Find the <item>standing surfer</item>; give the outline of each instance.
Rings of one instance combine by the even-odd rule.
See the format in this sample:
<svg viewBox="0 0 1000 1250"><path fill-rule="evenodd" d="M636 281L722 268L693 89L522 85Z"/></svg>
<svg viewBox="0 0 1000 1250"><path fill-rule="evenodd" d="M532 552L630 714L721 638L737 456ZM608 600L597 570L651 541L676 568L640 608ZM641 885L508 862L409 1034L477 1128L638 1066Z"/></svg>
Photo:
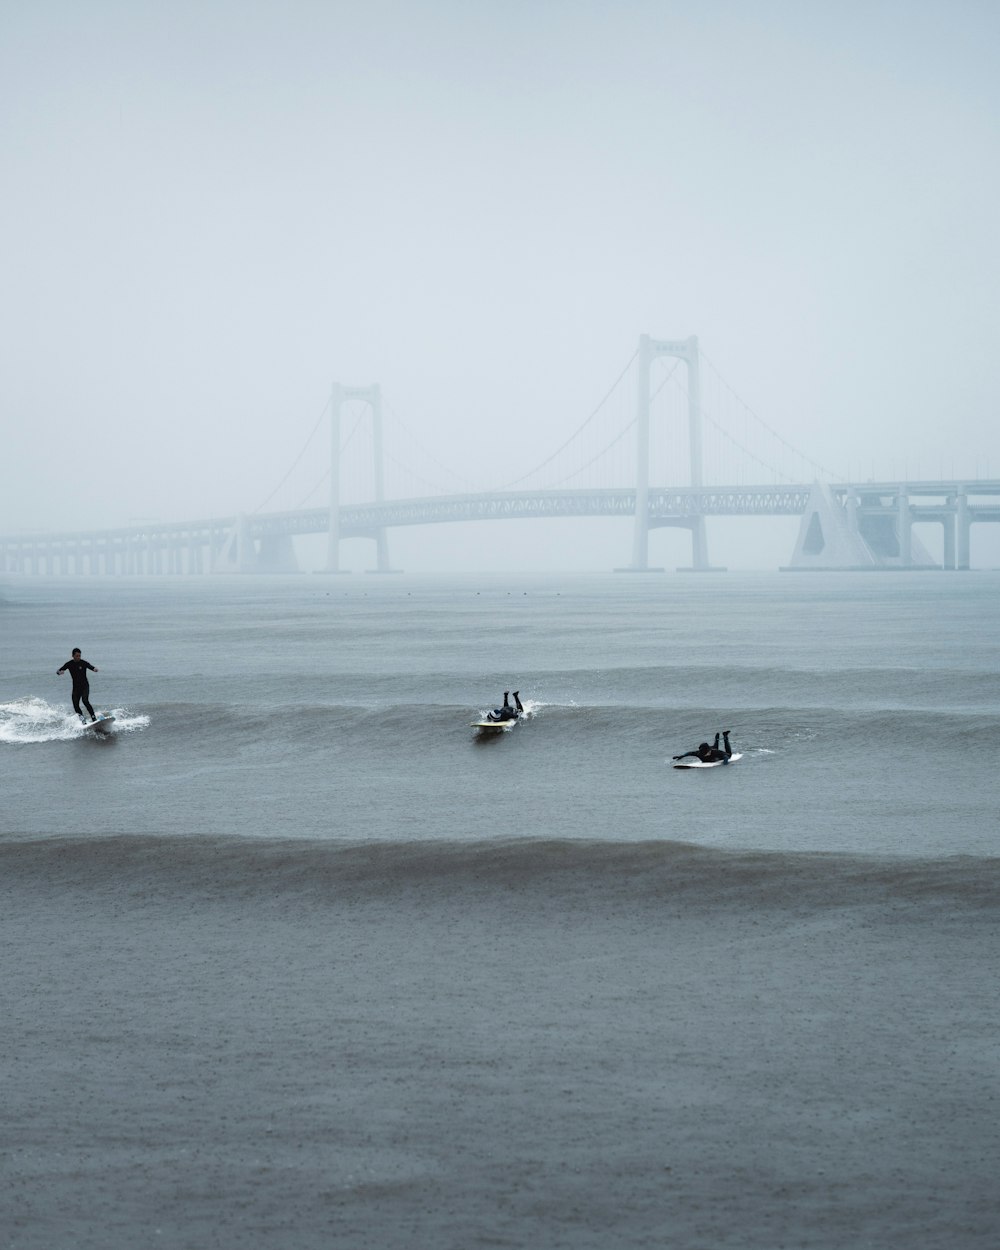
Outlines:
<svg viewBox="0 0 1000 1250"><path fill-rule="evenodd" d="M72 651L72 658L61 666L57 671L58 676L69 669L72 679L72 699L74 710L86 724L86 718L81 711L81 703L85 706L90 715L91 722L97 720L94 710L89 701L89 683L87 675L88 670L97 673L98 669L87 661L81 658L81 650L75 647Z"/></svg>

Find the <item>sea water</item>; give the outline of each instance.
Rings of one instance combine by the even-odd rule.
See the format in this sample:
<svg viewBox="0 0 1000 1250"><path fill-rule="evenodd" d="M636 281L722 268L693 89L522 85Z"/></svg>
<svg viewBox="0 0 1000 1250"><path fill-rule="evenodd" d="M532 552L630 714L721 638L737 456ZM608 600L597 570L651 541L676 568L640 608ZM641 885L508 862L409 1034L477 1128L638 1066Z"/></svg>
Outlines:
<svg viewBox="0 0 1000 1250"><path fill-rule="evenodd" d="M997 573L884 575L323 576L60 580L9 579L0 589L0 772L3 788L0 828L5 836L189 834L351 842L471 841L515 834L528 839L668 840L718 848L933 856L998 854L996 763L1000 744L1000 632L996 628ZM115 732L105 739L81 728L71 709L69 677L54 674L76 645L100 671L90 675L93 706L116 715ZM744 758L731 767L700 772L673 771L670 759L725 729ZM470 725L516 688L530 714L509 733L482 737Z"/></svg>
<svg viewBox="0 0 1000 1250"><path fill-rule="evenodd" d="M324 577L47 581L11 578L0 594L0 988L2 992L0 1241L16 1250L291 1247L308 1250L733 1248L993 1250L1000 1240L1000 1053L995 971L1000 955L996 574L864 576ZM58 668L76 645L93 664L91 702L117 718L108 738L78 724ZM715 770L675 771L671 758L728 728L741 760ZM480 736L469 725L516 689L529 714L510 731Z"/></svg>

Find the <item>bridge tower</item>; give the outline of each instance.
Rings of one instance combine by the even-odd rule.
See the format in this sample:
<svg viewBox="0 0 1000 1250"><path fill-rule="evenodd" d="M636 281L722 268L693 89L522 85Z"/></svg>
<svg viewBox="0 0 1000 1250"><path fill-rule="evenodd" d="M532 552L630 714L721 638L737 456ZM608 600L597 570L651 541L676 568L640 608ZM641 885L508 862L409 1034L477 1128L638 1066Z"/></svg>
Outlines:
<svg viewBox="0 0 1000 1250"><path fill-rule="evenodd" d="M331 461L328 545L326 573L342 573L339 560L340 524L341 450L341 410L344 403L350 401L364 401L371 409L374 497L375 503L382 503L384 496L381 389L377 383L367 387L347 387L335 382L331 389L330 413ZM386 530L381 526L372 530L370 535L376 543L376 568L372 572L387 573L396 571L390 568Z"/></svg>
<svg viewBox="0 0 1000 1250"><path fill-rule="evenodd" d="M692 487L702 487L702 442L698 338L693 335L684 340L657 340L643 334L639 339L637 389L637 416L636 499L632 562L624 571L640 572L663 571L650 568L648 561L648 537L650 528L656 528L657 522L650 522L648 504L649 484L651 373L653 361L660 356L681 359L687 367L688 416L690 483ZM692 570L709 571L704 515L698 510L682 523L692 533Z"/></svg>

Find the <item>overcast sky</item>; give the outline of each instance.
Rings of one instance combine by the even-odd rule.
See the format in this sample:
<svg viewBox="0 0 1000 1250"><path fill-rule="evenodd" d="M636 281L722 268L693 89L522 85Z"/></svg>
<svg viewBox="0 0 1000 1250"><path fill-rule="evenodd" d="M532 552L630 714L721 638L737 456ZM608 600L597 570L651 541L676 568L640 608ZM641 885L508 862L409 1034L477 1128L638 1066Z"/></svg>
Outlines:
<svg viewBox="0 0 1000 1250"><path fill-rule="evenodd" d="M332 382L381 384L387 407L386 449L408 463L414 454L393 432L398 417L430 457L480 485L501 484L532 468L579 426L625 366L641 333L674 338L693 334L739 396L787 441L839 474L1000 474L997 365L999 268L997 234L1000 5L983 0L610 2L415 2L0 0L0 239L0 418L3 424L0 528L115 525L137 516L173 519L255 510L278 484L321 414ZM485 561L565 562L588 533L535 526L483 526ZM475 543L442 527L431 536L393 535L409 566L475 562ZM272 507L291 507L326 467L325 428Z"/></svg>

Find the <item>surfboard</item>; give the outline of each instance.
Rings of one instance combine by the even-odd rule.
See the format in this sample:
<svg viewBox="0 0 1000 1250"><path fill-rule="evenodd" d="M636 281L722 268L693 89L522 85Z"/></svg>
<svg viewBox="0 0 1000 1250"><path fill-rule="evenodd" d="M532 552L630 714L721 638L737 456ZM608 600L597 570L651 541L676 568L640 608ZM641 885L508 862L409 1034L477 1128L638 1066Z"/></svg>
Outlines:
<svg viewBox="0 0 1000 1250"><path fill-rule="evenodd" d="M501 721L484 720L477 722L472 722L471 727L481 730L504 731L511 729L517 722L517 718Z"/></svg>
<svg viewBox="0 0 1000 1250"><path fill-rule="evenodd" d="M83 727L87 729L90 729L102 734L106 734L110 732L110 727L116 719L113 715L107 714L98 717L95 721L86 722Z"/></svg>
<svg viewBox="0 0 1000 1250"><path fill-rule="evenodd" d="M688 762L678 762L673 764L673 768L682 770L689 769L698 769L713 768L727 765L733 763L742 758L742 753L735 752L728 759L713 761L704 761L692 759Z"/></svg>

